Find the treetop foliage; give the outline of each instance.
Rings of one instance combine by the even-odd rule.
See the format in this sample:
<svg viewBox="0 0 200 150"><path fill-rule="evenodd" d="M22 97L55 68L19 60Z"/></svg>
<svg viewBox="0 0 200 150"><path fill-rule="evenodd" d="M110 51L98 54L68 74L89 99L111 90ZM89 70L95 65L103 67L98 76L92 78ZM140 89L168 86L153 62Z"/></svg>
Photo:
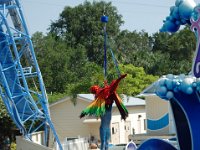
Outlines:
<svg viewBox="0 0 200 150"><path fill-rule="evenodd" d="M135 96L155 81L161 76L170 73L174 74L189 73L191 69L196 44L195 35L190 31L189 26L173 34L157 32L151 35L144 31L136 31L121 30L120 27L124 23L122 15L119 14L117 8L110 2L92 2L85 1L84 3L74 7L66 6L61 12L57 20L53 21L50 26L47 36L40 32L36 32L32 37L33 44L48 95L51 103L67 95L71 95L75 98L77 94L85 93L89 93L90 86L97 84L103 87L103 82L106 78L109 83L119 75L116 72L116 68L111 51L113 52L117 63L118 63L121 74L126 73L129 75L121 82L117 92L125 94L129 96ZM107 51L108 73L107 77L104 77L103 62L104 64L104 33L103 29L105 24L100 21L101 15L106 15L110 18L106 25L107 37ZM1 109L0 116L2 122L8 118L5 108L1 102L0 105Z"/></svg>
<svg viewBox="0 0 200 150"><path fill-rule="evenodd" d="M174 34L164 33L157 33L150 35L143 30L141 31L136 31L120 30L120 28L123 23L122 15L118 14L117 8L113 6L110 2L92 2L85 1L84 3L74 7L66 6L60 14L58 19L52 22L50 26L48 35L45 36L40 33L36 33L33 35L33 39L38 60L48 92L59 93L59 92L74 95L78 93L87 93L90 86L94 84L102 84L105 77L103 73L104 53L104 34L103 29L105 24L100 21L101 16L104 14L108 16L110 21L106 24L107 34L107 49L108 75L107 79L111 80L117 77L117 75L113 61L113 57L109 50L112 50L118 63L126 68L134 67L143 68L145 73L141 74L143 80L127 83L127 86L133 87L135 92L127 92L127 94L137 94L154 80L144 80L147 77L155 76L155 78L164 74L175 73L173 74L188 73L190 70L195 47L195 37L188 27ZM136 73L141 71L135 69ZM133 73L130 77L134 78Z"/></svg>

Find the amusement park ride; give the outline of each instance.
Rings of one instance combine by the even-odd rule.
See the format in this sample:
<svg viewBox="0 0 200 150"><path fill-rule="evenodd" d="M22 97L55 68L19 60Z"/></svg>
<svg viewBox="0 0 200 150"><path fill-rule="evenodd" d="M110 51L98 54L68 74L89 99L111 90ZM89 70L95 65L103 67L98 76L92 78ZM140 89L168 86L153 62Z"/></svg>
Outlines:
<svg viewBox="0 0 200 150"><path fill-rule="evenodd" d="M46 146L48 143L49 130L51 129L60 150L63 149L53 125L49 114L48 101L42 77L35 55L34 49L24 17L20 2L19 0L0 0L0 94L3 101L10 116L25 138L30 139L31 134L43 127L45 131ZM175 4L176 5L170 8L170 16L168 16L164 22L161 32L176 32L182 24L183 25L188 24L197 37L196 57L195 57L191 73L187 75L174 75L170 74L161 78L155 85L156 89L155 93L163 99L169 100L172 108L176 127L178 143L179 143L180 150L200 150L200 122L198 115L200 112L200 34L200 5L196 5L193 0L176 0ZM160 139L148 139L139 146L137 150L175 150L177 149L167 142Z"/></svg>
<svg viewBox="0 0 200 150"><path fill-rule="evenodd" d="M20 2L19 0L0 0L0 94L3 101L10 116L23 135L26 139L30 139L31 133L32 133L38 130L42 127L45 128L45 140L46 146L48 143L49 129L51 129L56 141L61 149L62 150L62 147L50 118L48 105L48 101L42 77L35 55L32 42L29 33L24 17Z"/></svg>

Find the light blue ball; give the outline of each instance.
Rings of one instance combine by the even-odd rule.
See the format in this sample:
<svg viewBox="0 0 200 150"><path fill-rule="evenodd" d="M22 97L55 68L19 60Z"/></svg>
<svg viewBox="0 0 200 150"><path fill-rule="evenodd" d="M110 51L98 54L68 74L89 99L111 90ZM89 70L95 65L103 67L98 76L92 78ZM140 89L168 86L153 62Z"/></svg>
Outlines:
<svg viewBox="0 0 200 150"><path fill-rule="evenodd" d="M185 93L187 93L188 88L192 87L190 88L192 88L193 82L194 82L193 78L185 78L181 84L180 87L181 85L181 90ZM192 90L190 89L189 89L190 92ZM189 91L188 93L190 93Z"/></svg>
<svg viewBox="0 0 200 150"><path fill-rule="evenodd" d="M162 30L170 32L174 32L179 31L177 30L181 27L177 25L171 21L167 20L169 21L166 21L163 27L164 29Z"/></svg>
<svg viewBox="0 0 200 150"><path fill-rule="evenodd" d="M166 81L166 86L168 90L172 90L173 88L173 81L169 79L167 80Z"/></svg>
<svg viewBox="0 0 200 150"><path fill-rule="evenodd" d="M174 7L173 12L171 14L174 18L179 19L180 18L179 14L179 10L178 7Z"/></svg>
<svg viewBox="0 0 200 150"><path fill-rule="evenodd" d="M161 96L166 96L167 90L168 89L164 86L159 86L157 90L157 94Z"/></svg>
<svg viewBox="0 0 200 150"><path fill-rule="evenodd" d="M163 78L159 80L159 84L160 86L164 86L165 84L166 79L164 78Z"/></svg>
<svg viewBox="0 0 200 150"><path fill-rule="evenodd" d="M172 16L170 16L169 20L173 22L177 21L175 20L177 19Z"/></svg>
<svg viewBox="0 0 200 150"><path fill-rule="evenodd" d="M193 89L194 88L191 87L187 88L186 93L188 94L192 94L193 93Z"/></svg>
<svg viewBox="0 0 200 150"><path fill-rule="evenodd" d="M175 4L177 7L181 4L183 0L176 0Z"/></svg>
<svg viewBox="0 0 200 150"><path fill-rule="evenodd" d="M178 87L174 88L173 91L177 93L178 91L179 93L179 91Z"/></svg>
<svg viewBox="0 0 200 150"><path fill-rule="evenodd" d="M200 89L200 87L196 87L196 90L199 91Z"/></svg>
<svg viewBox="0 0 200 150"><path fill-rule="evenodd" d="M189 20L194 8L196 5L194 1L192 0L185 0L179 5L178 10L179 8L179 13L182 19L183 18L187 20Z"/></svg>
<svg viewBox="0 0 200 150"><path fill-rule="evenodd" d="M187 20L182 18L180 22L182 24L180 25L185 25L187 22Z"/></svg>
<svg viewBox="0 0 200 150"><path fill-rule="evenodd" d="M174 75L172 74L168 74L166 77L169 79L173 79L174 77Z"/></svg>
<svg viewBox="0 0 200 150"><path fill-rule="evenodd" d="M180 73L179 78L183 80L185 78L185 74L181 74Z"/></svg>
<svg viewBox="0 0 200 150"><path fill-rule="evenodd" d="M197 78L196 81L197 85L200 85L200 78Z"/></svg>
<svg viewBox="0 0 200 150"><path fill-rule="evenodd" d="M162 22L165 22L171 20L171 16L167 16L166 18L167 19Z"/></svg>
<svg viewBox="0 0 200 150"><path fill-rule="evenodd" d="M178 79L174 79L172 80L173 84L173 87L175 87L179 85L180 84Z"/></svg>
<svg viewBox="0 0 200 150"><path fill-rule="evenodd" d="M197 87L196 89L199 93L200 91L200 87Z"/></svg>
<svg viewBox="0 0 200 150"><path fill-rule="evenodd" d="M181 24L181 22L177 20L175 23L176 25L180 26Z"/></svg>
<svg viewBox="0 0 200 150"><path fill-rule="evenodd" d="M192 85L193 87L197 87L197 83L195 81Z"/></svg>
<svg viewBox="0 0 200 150"><path fill-rule="evenodd" d="M171 14L174 10L174 8L177 6L171 6L170 9Z"/></svg>
<svg viewBox="0 0 200 150"><path fill-rule="evenodd" d="M173 92L169 91L168 91L166 95L167 99L170 99L174 97L174 96Z"/></svg>

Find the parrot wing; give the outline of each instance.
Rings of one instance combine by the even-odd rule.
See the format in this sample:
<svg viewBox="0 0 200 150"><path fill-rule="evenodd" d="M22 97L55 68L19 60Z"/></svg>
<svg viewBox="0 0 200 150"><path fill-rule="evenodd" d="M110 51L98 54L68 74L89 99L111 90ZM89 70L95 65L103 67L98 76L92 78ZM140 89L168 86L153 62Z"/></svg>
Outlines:
<svg viewBox="0 0 200 150"><path fill-rule="evenodd" d="M81 112L80 117L81 118L88 115L89 116L94 116L99 118L99 117L104 115L106 110L105 104L106 100L106 95L105 95L108 91L106 89L102 89L97 95L97 98L94 100Z"/></svg>
<svg viewBox="0 0 200 150"><path fill-rule="evenodd" d="M128 116L128 111L123 103L122 99L121 99L117 93L115 92L114 94L115 98L114 99L119 111L121 115L121 118L125 120L126 120L126 119Z"/></svg>

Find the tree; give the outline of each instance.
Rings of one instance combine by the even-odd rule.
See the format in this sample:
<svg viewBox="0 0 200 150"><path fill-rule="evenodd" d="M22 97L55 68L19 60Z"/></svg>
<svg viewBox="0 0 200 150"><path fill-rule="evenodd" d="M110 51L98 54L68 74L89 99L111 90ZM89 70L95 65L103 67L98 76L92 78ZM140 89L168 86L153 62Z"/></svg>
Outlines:
<svg viewBox="0 0 200 150"><path fill-rule="evenodd" d="M92 61L97 63L101 65L103 56L103 43L104 37L103 28L104 24L100 21L101 16L104 14L104 7L105 9L105 14L109 16L109 21L107 24L107 33L114 38L120 31L120 27L123 23L121 15L117 14L117 10L116 7L112 6L110 2L108 3L102 1L100 2L95 2L91 3L87 1L84 2L84 3L73 8L69 7L65 7L65 8L61 13L58 20L51 23L50 30L50 34L55 34L57 38L60 38L65 39L69 46L76 48L78 44L79 45L82 45L86 47L87 53L86 53L89 61Z"/></svg>
<svg viewBox="0 0 200 150"><path fill-rule="evenodd" d="M152 75L146 74L143 68L141 67L135 67L134 65L130 64L125 65L121 64L119 64L119 67L121 74L127 73L127 77L121 81L120 85L118 89L118 92L122 94L125 94L129 96L135 96L137 95L151 84L157 80L158 78L158 76L154 76ZM116 72L115 68L113 67L109 70L108 75L108 81L109 83L114 79L118 78L118 74Z"/></svg>
<svg viewBox="0 0 200 150"><path fill-rule="evenodd" d="M41 33L37 33L33 35L33 41L35 46L35 50L37 55L37 59L41 70L46 88L48 93L64 93L73 95L86 92L88 93L88 88L91 84L96 82L95 80L99 75L97 74L101 71L101 67L94 63L88 61L85 48L81 45L77 45L77 48L72 48L67 45L62 39L56 39L50 34L44 37Z"/></svg>
<svg viewBox="0 0 200 150"><path fill-rule="evenodd" d="M68 67L69 58L67 55L73 51L73 50L67 47L65 43L61 40L56 40L53 36L49 34L48 36L43 36L39 33L37 33L33 35L33 39L38 62L41 70L46 87L47 91L50 92L59 92L63 93L65 90L65 86L68 80L67 75L70 74Z"/></svg>
<svg viewBox="0 0 200 150"><path fill-rule="evenodd" d="M152 71L155 64L156 57L151 50L152 48L152 39L145 31L138 32L136 31L130 32L126 30L121 32L120 27L123 22L121 15L117 14L117 9L110 4L112 3L100 2L95 2L91 3L86 1L85 3L72 8L73 7L65 7L65 8L60 15L58 20L52 22L47 36L43 36L40 32L36 34L32 37L38 38L34 40L35 48L40 66L48 92L60 93L64 93L72 95L75 95L79 93L87 93L90 86L94 84L103 84L104 77L103 72L103 41L104 43L103 28L104 24L100 22L100 18L103 14L104 8L105 6L105 14L109 14L109 22L107 23L108 43L108 53L110 49L112 49L119 63L127 65L127 68L141 67L150 72ZM111 74L108 75L108 80L114 79L116 73L113 72L115 67L113 63L108 63L108 67L111 68ZM130 86L137 86L138 91L128 92L128 94L137 94L142 88L135 84L130 84ZM109 52L108 57L108 62L112 61L112 56ZM129 64L135 64L130 67ZM133 69L133 72L138 70ZM148 75L145 72L144 75Z"/></svg>
<svg viewBox="0 0 200 150"><path fill-rule="evenodd" d="M5 142L4 144L4 139L5 141L6 137L9 137L11 141L15 139L11 139L14 137L15 137L16 133L15 134L16 128L16 127L12 120L11 119L3 102L1 98L0 99L0 128L1 126L0 135L0 147L1 149L3 145L4 147Z"/></svg>
<svg viewBox="0 0 200 150"><path fill-rule="evenodd" d="M192 33L188 27L187 27L178 32L170 35L171 34L165 33L157 33L153 35L154 41L153 52L158 52L161 54L163 54L163 58L165 58L165 60L164 59L160 61L164 61L169 64L167 65L169 66L165 66L165 72L162 73L164 73L166 72L175 74L186 73L186 74L190 72L192 66L192 62L194 55L195 48L195 44L196 42L194 33ZM165 57L166 55L166 59Z"/></svg>

